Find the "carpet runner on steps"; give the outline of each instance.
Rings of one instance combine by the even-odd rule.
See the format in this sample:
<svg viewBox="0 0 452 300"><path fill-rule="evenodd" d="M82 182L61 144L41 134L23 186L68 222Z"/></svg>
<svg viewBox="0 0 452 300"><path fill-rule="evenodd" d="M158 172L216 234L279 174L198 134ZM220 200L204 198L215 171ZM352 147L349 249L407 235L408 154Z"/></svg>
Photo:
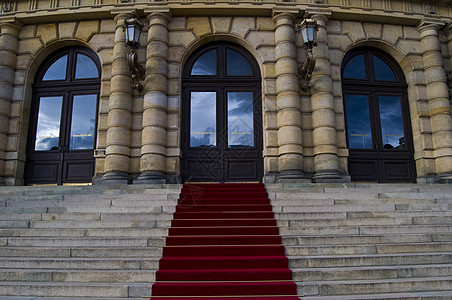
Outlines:
<svg viewBox="0 0 452 300"><path fill-rule="evenodd" d="M296 284L292 280L292 272L288 267L288 260L284 253L284 249L268 195L263 184L251 183L235 183L233 184L185 184L182 189L163 252L156 275L156 281L152 287L152 299L201 299L205 300L214 299L283 300L298 300Z"/></svg>

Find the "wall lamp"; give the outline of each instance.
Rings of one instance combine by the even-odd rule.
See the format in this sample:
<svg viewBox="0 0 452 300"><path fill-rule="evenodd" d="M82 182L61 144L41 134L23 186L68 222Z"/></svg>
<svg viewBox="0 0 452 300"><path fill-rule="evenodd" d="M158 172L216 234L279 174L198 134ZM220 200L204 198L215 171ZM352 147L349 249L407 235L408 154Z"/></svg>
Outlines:
<svg viewBox="0 0 452 300"><path fill-rule="evenodd" d="M315 65L316 61L313 54L313 47L317 46L316 39L318 27L316 20L310 18L306 18L299 24L295 24L296 28L300 30L303 42L306 49L308 50L306 54L306 60L303 64L299 69L299 72L302 83L302 89L304 93L310 88L310 82Z"/></svg>
<svg viewBox="0 0 452 300"><path fill-rule="evenodd" d="M144 26L138 19L138 17L135 11L133 11L130 18L125 20L123 27L125 33L126 39L126 46L130 47L130 51L127 55L128 64L132 74L134 88L141 92L144 86L140 83L139 79L143 79L145 73L145 69L142 65L138 64L137 59L136 49L138 48L139 44L140 35Z"/></svg>

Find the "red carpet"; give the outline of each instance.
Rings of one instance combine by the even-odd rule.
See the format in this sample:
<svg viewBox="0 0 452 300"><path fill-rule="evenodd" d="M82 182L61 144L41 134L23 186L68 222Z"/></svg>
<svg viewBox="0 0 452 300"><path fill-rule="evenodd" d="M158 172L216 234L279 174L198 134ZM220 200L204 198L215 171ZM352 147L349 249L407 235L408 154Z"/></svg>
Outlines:
<svg viewBox="0 0 452 300"><path fill-rule="evenodd" d="M292 280L292 273L288 266L288 260L285 254L268 195L263 184L187 184L183 186L160 263L156 276L156 281L152 287L152 299L201 299L205 300L214 299L287 300L298 300L296 284Z"/></svg>

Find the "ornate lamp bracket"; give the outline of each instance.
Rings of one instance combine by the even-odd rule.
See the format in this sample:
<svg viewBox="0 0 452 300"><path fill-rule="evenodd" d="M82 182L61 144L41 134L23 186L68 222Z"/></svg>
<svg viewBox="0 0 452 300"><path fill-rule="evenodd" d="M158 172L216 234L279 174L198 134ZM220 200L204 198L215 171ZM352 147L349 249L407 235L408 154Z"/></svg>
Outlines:
<svg viewBox="0 0 452 300"><path fill-rule="evenodd" d="M124 21L123 29L125 33L126 39L126 45L131 49L127 55L127 59L129 67L130 68L133 81L134 88L141 92L143 88L143 86L140 81L140 79L143 79L145 74L145 68L141 65L138 62L136 51L139 45L139 41L142 30L144 26L138 19L138 17L135 11L133 11L130 18Z"/></svg>
<svg viewBox="0 0 452 300"><path fill-rule="evenodd" d="M306 16L305 16L304 20L299 24L294 25L301 33L304 45L307 50L306 59L302 66L299 69L299 77L301 78L302 84L301 88L304 93L310 88L310 82L315 65L316 60L313 54L313 47L317 46L316 37L318 28L317 21Z"/></svg>

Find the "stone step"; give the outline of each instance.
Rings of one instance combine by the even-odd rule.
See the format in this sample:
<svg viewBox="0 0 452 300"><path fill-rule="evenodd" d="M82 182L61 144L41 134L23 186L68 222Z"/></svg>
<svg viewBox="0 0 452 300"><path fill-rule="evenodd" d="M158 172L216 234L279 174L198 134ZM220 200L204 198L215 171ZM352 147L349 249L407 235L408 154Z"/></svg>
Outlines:
<svg viewBox="0 0 452 300"><path fill-rule="evenodd" d="M150 295L151 288L151 284L147 283L132 283L72 283L50 282L3 282L0 286L0 294L4 296L24 296L47 297L83 297L87 298L96 297L121 298L134 297L138 297Z"/></svg>
<svg viewBox="0 0 452 300"><path fill-rule="evenodd" d="M72 207L53 207L47 208L46 212L51 213L64 213L68 212L91 213L144 213L152 214L169 213L174 213L176 207L162 206L136 206L124 207L120 206L112 207L114 206L106 207L94 206ZM32 207L27 209L33 209ZM38 207L34 209L39 209Z"/></svg>
<svg viewBox="0 0 452 300"><path fill-rule="evenodd" d="M111 270L89 270L85 269L81 270L39 269L0 269L0 281L19 281L42 282L93 282L116 283L139 283L137 282L147 283L155 280L155 274L156 270L129 270L125 269Z"/></svg>
<svg viewBox="0 0 452 300"><path fill-rule="evenodd" d="M298 293L303 295L310 296L323 295L321 296L336 295L346 295L376 293L388 293L395 292L399 293L408 292L414 292L418 291L422 292L429 291L448 291L452 290L452 277L446 276L444 277L412 278L382 279L384 280L360 280L338 281L307 281L298 283Z"/></svg>
<svg viewBox="0 0 452 300"><path fill-rule="evenodd" d="M395 211L395 204L391 203L389 204L376 204L360 205L340 204L328 206L319 205L303 206L293 205L277 206L273 206L273 211L276 213L289 213L312 212L321 212L326 210L329 212L369 212L367 211L376 212L391 212Z"/></svg>
<svg viewBox="0 0 452 300"><path fill-rule="evenodd" d="M106 221L96 220L94 221L86 221L82 222L78 221L32 221L28 224L30 228L42 229L59 228L71 229L84 228L88 229L105 228L115 229L134 228L148 228L169 227L171 222L169 221L129 221Z"/></svg>
<svg viewBox="0 0 452 300"><path fill-rule="evenodd" d="M8 246L17 247L145 247L151 244L151 240L156 239L156 237L142 238L72 238L52 238L48 237L40 238L31 238L26 237L22 238L18 237L10 237L8 240Z"/></svg>
<svg viewBox="0 0 452 300"><path fill-rule="evenodd" d="M408 265L423 265L450 264L452 261L452 252L435 252L430 253L409 253L381 254L339 255L289 256L289 262L291 269L302 268L328 268L353 267L376 266L392 266L397 265L401 266Z"/></svg>
<svg viewBox="0 0 452 300"><path fill-rule="evenodd" d="M39 258L29 257L19 258L11 257L9 258L0 258L0 267L3 269L40 269L73 270L153 270L156 268L149 268L152 266L157 266L158 258L85 258L78 258L74 257L66 258Z"/></svg>
<svg viewBox="0 0 452 300"><path fill-rule="evenodd" d="M0 247L0 257L14 257L61 258L75 257L79 258L144 258L161 257L162 253L162 247L165 243L162 239L158 246L140 247L78 247L68 248L56 247L52 248L48 247Z"/></svg>
<svg viewBox="0 0 452 300"><path fill-rule="evenodd" d="M380 225L376 226L322 226L288 227L290 228L284 227L280 228L280 234L284 236L293 235L373 235L396 234L426 234L447 233L452 232L452 225L399 225L395 226L385 225Z"/></svg>
<svg viewBox="0 0 452 300"><path fill-rule="evenodd" d="M384 225L409 225L414 224L414 218L365 218L343 219L319 219L297 220L278 220L278 225L281 227L292 228L305 227L309 226L316 227L320 226L324 227L331 226L361 226ZM432 223L436 224L444 218L438 217L425 217L418 220L419 224L424 224L428 225ZM452 223L452 217L451 220Z"/></svg>
<svg viewBox="0 0 452 300"><path fill-rule="evenodd" d="M149 206L149 207L160 206L174 206L177 204L177 200L169 200L165 197L153 198L145 200L137 199L132 199L126 202L126 199L107 199L103 200L99 199L93 200L83 200L79 199L67 200L59 200L19 201L6 201L6 207L87 207L108 207L112 206L129 207L140 206L144 207Z"/></svg>
<svg viewBox="0 0 452 300"><path fill-rule="evenodd" d="M452 251L452 242L447 243L422 243L400 244L385 244L375 245L371 244L353 245L325 245L303 246L286 246L286 255L291 256L320 255L340 255L371 254L375 254L379 253L383 254L400 253L411 253L416 252L420 253L439 252L448 252Z"/></svg>
<svg viewBox="0 0 452 300"><path fill-rule="evenodd" d="M307 281L352 280L373 280L384 279L407 278L434 277L452 276L452 264L443 264L439 265L408 265L400 266L400 265L356 267L344 267L304 268L300 268L292 269L293 273L293 279L297 281Z"/></svg>
<svg viewBox="0 0 452 300"><path fill-rule="evenodd" d="M373 235L329 235L331 236L323 235L313 236L305 235L283 235L283 243L287 246L301 245L305 246L322 245L349 245L372 244L372 245L385 244L423 243L442 242L452 242L452 235L448 233L443 233L441 234L395 234Z"/></svg>
<svg viewBox="0 0 452 300"><path fill-rule="evenodd" d="M379 294L371 294L351 295L347 295L345 298L343 295L337 296L307 296L303 297L303 300L345 300L343 299L352 300L378 300L382 299L389 300L422 300L420 299L429 300L439 300L452 299L452 291L442 291L438 292L415 292L399 293L395 293L387 294L389 293Z"/></svg>

